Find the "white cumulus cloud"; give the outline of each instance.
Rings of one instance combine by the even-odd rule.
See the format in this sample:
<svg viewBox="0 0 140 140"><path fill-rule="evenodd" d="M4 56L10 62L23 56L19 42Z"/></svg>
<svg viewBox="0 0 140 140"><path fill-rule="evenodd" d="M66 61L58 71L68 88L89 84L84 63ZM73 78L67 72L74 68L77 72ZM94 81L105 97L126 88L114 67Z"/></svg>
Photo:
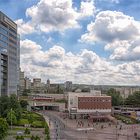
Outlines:
<svg viewBox="0 0 140 140"><path fill-rule="evenodd" d="M134 18L124 14L122 12L112 11L102 11L97 14L97 15L94 22L92 22L87 26L87 30L88 32L81 36L81 41L86 42L103 42L106 44L104 48L106 52L107 51L110 51L111 53L110 57L108 57L112 60L123 61L133 61L140 60L140 53L139 49L140 43L140 37L139 39L140 33L140 21L136 21Z"/></svg>
<svg viewBox="0 0 140 140"><path fill-rule="evenodd" d="M133 39L139 35L140 35L140 22L135 20L134 19L134 18L124 14L122 12L112 11L102 11L98 13L94 22L91 22L87 27L87 33L81 36L81 40L87 42L103 41L106 42L112 42L116 40L126 40Z"/></svg>
<svg viewBox="0 0 140 140"><path fill-rule="evenodd" d="M50 78L52 82L63 82L67 80L71 80L75 83L98 84L131 84L138 84L140 79L140 61L131 62L120 64L113 64L112 61L109 61L98 56L95 52L87 50L88 49L81 50L81 52L74 54L71 52L66 52L61 46L57 46L57 45L51 47L51 48L44 52L42 49L42 47L38 44L30 40L21 40L21 67L30 78L37 77L41 77L44 82L49 78ZM125 50L121 49L124 53L125 55ZM26 51L28 47L29 51ZM120 54L119 50L117 53ZM136 48L136 50L139 49L140 48Z"/></svg>
<svg viewBox="0 0 140 140"><path fill-rule="evenodd" d="M95 8L93 0L82 1L80 5L81 5L79 10L75 7L73 7L73 1L71 0L40 0L37 4L32 6L32 7L27 8L26 12L26 16L30 18L31 19L26 22L25 22L21 19L17 20L16 22L18 25L20 34L26 34L31 33L34 31L38 31L47 32L45 33L52 31L63 31L67 29L74 28L79 28L80 26L78 22L78 20L87 16L93 16L95 12Z"/></svg>

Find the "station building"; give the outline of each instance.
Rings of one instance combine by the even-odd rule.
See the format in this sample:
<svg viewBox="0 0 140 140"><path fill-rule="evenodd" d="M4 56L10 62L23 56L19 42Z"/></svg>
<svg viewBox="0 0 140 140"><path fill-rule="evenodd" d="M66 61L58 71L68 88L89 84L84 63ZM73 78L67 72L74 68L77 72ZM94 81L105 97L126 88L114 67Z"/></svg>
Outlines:
<svg viewBox="0 0 140 140"><path fill-rule="evenodd" d="M76 118L80 116L92 117L101 116L106 116L111 114L112 105L111 104L111 96L109 96L103 95L103 96L100 94L96 94L96 91L92 91L92 93L74 93L72 92L68 93L68 108L69 116L73 118Z"/></svg>
<svg viewBox="0 0 140 140"><path fill-rule="evenodd" d="M65 102L60 102L57 100L62 100L64 99L64 95L62 94L38 94L38 95L36 94L34 95L32 95L30 99L31 99L29 103L31 107L33 110L36 109L42 110L46 111L44 110L57 111L63 112L67 109L66 108Z"/></svg>

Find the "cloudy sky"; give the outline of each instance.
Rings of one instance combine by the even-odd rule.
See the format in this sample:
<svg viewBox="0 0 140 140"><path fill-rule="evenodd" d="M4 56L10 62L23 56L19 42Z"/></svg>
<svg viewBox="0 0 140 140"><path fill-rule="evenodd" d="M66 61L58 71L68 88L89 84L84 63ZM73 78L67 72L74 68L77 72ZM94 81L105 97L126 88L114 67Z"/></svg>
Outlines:
<svg viewBox="0 0 140 140"><path fill-rule="evenodd" d="M64 82L70 79L74 83L100 84L135 85L140 85L140 17L139 13L140 5L140 0L0 0L0 9L18 24L18 31L21 37L20 45L21 49L21 67L28 77L32 78L35 77L40 77L44 82L49 78L53 82Z"/></svg>

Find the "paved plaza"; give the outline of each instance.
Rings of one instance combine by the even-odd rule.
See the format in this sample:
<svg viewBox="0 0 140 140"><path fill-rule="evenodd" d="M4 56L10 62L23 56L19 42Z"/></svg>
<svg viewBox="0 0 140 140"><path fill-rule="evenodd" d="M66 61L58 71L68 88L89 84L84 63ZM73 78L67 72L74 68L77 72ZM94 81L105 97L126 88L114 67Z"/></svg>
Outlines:
<svg viewBox="0 0 140 140"><path fill-rule="evenodd" d="M52 139L56 139L72 140L84 139L85 140L136 140L134 133L138 135L139 135L140 130L140 126L139 124L131 125L127 125L120 122L119 121L118 125L112 124L108 122L91 122L86 119L69 119L66 113L63 113L51 111L46 111L41 113L46 117L46 118L50 125Z"/></svg>

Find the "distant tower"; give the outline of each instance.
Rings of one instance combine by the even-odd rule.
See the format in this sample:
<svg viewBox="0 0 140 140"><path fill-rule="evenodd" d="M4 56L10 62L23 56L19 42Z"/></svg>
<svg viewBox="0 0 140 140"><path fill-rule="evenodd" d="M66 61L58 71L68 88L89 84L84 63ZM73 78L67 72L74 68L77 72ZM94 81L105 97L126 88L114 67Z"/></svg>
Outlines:
<svg viewBox="0 0 140 140"><path fill-rule="evenodd" d="M66 81L65 83L65 87L66 91L72 91L72 81Z"/></svg>
<svg viewBox="0 0 140 140"><path fill-rule="evenodd" d="M50 80L48 78L47 83L47 91L49 94L50 90Z"/></svg>
<svg viewBox="0 0 140 140"><path fill-rule="evenodd" d="M47 83L47 87L50 87L50 80L48 78Z"/></svg>

